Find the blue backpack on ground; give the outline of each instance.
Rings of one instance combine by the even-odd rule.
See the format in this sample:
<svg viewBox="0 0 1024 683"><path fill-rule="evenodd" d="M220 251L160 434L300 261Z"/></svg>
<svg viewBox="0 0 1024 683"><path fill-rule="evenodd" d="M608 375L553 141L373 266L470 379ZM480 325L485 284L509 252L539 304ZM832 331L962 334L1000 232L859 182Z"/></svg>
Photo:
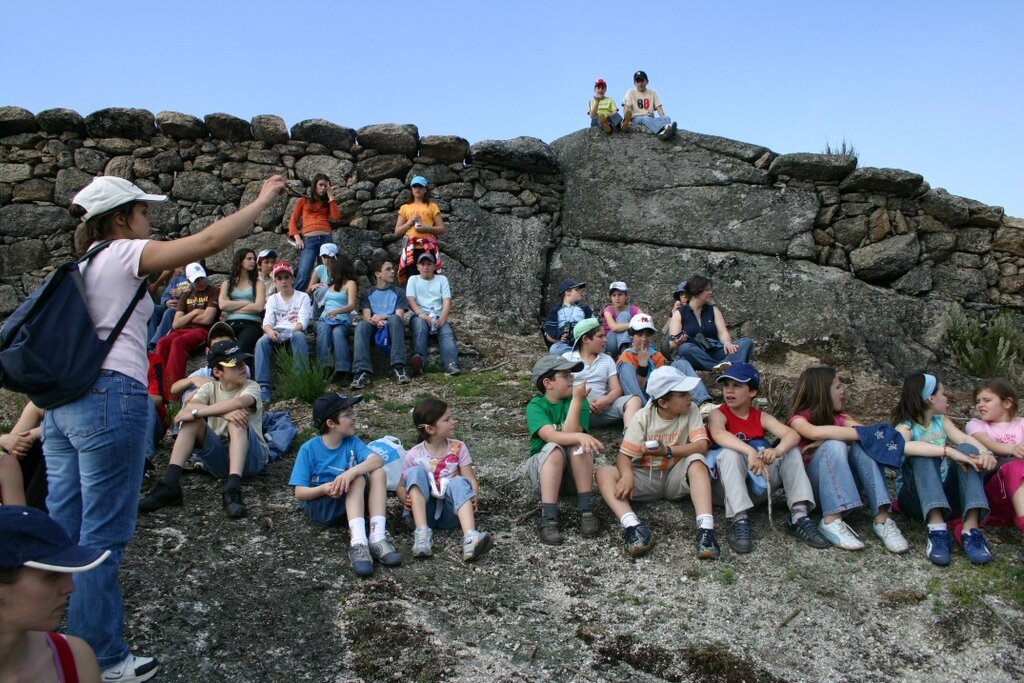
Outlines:
<svg viewBox="0 0 1024 683"><path fill-rule="evenodd" d="M106 340L100 340L88 310L85 283L79 265L107 247L111 241L102 241L80 258L63 264L13 312L0 330L0 386L25 394L40 408L51 409L70 402L85 394L98 378L103 361L146 290L146 281L142 282L132 301Z"/></svg>

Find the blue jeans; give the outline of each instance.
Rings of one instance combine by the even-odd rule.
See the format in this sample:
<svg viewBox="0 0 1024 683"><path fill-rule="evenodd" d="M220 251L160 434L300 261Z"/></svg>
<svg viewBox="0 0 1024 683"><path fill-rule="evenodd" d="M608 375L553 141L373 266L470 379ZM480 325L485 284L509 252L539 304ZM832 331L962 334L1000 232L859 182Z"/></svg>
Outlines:
<svg viewBox="0 0 1024 683"><path fill-rule="evenodd" d="M606 352L614 358L618 358L620 346L629 345L631 341L627 330L620 332L609 331L606 336ZM628 323L630 319L629 308L616 316L616 322L621 323ZM603 323L603 311L601 314Z"/></svg>
<svg viewBox="0 0 1024 683"><path fill-rule="evenodd" d="M167 308L157 304L154 312L154 316L150 319L149 328L150 337L149 338L149 346L155 346L157 342L171 331L174 316L176 312L176 308ZM157 315L156 311L158 308L162 310L161 316L154 326L154 321Z"/></svg>
<svg viewBox="0 0 1024 683"><path fill-rule="evenodd" d="M859 492L863 492L872 515L877 514L880 507L890 505L885 477L879 465L857 444L851 444L837 440L827 440L817 450L806 469L823 515L841 514L861 506L863 501Z"/></svg>
<svg viewBox="0 0 1024 683"><path fill-rule="evenodd" d="M959 518L972 509L980 509L982 520L987 516L989 506L984 489L983 475L971 468L965 473L959 463L949 462L944 476L941 472L943 457L907 456L901 469L902 481L897 492L897 497L903 512L909 516L926 520L929 512L937 508L944 510L944 519Z"/></svg>
<svg viewBox="0 0 1024 683"><path fill-rule="evenodd" d="M319 259L319 252L321 245L329 243L333 244L333 236L329 234L318 234L303 238L304 245L299 255L299 262L294 284L295 290L305 292L308 286L314 268Z"/></svg>
<svg viewBox="0 0 1024 683"><path fill-rule="evenodd" d="M364 320L357 324L354 336L354 349L353 370L356 373L366 372L372 374L373 368L370 352L377 329L375 325ZM391 348L390 361L393 368L400 368L406 366L405 325L403 319L396 314L391 314L388 319L388 324Z"/></svg>
<svg viewBox="0 0 1024 683"><path fill-rule="evenodd" d="M646 403L650 397L640 385L639 379L635 367L628 363L620 363L617 367L617 372L621 387L624 395L637 395ZM703 382L687 361L683 360L677 360L670 365L686 376L699 378L699 383L691 393L692 400L697 406L712 400L710 393Z"/></svg>
<svg viewBox="0 0 1024 683"><path fill-rule="evenodd" d="M438 341L442 365L446 368L453 364L457 364L458 358L458 346L450 323L446 321L444 325L438 328L436 334ZM413 348L413 355L418 356L425 361L428 357L428 343L431 332L429 324L417 316L412 316L410 323L412 332Z"/></svg>
<svg viewBox="0 0 1024 683"><path fill-rule="evenodd" d="M321 318L315 322L317 358L324 367L333 367L335 371L350 372L352 365L352 360L350 346L348 338L352 328L349 321L333 324L328 323Z"/></svg>
<svg viewBox="0 0 1024 683"><path fill-rule="evenodd" d="M733 341L738 347L736 354L726 354L724 347L720 347L708 352L696 343L689 341L682 344L678 351L678 357L687 360L695 369L703 371L711 370L714 366L726 360L733 362L749 362L754 348L754 341L748 338L741 338Z"/></svg>
<svg viewBox="0 0 1024 683"><path fill-rule="evenodd" d="M124 638L124 610L118 578L119 566L126 546L134 534L146 446L151 437L149 415L150 403L145 386L134 379L110 370L103 370L89 392L71 403L46 411L44 422L44 448L49 488L47 503L49 513L76 543L111 551L110 557L95 569L75 575L76 592L72 594L68 614L68 632L86 640L96 653L101 668L118 663L130 653Z"/></svg>
<svg viewBox="0 0 1024 683"><path fill-rule="evenodd" d="M431 528L454 529L460 528L458 516L458 511L464 505L470 502L476 495L468 479L461 476L456 476L451 479L445 491L444 499L436 499L432 495L429 479L430 475L423 466L415 466L410 468L403 474L407 490L417 486L426 499L426 508L428 524Z"/></svg>
<svg viewBox="0 0 1024 683"><path fill-rule="evenodd" d="M572 345L564 342L559 341L552 344L549 348L548 353L560 356L567 352L572 351Z"/></svg>
<svg viewBox="0 0 1024 683"><path fill-rule="evenodd" d="M607 121L615 128L619 127L623 120L622 114L616 112L607 117ZM591 116L591 120L590 127L599 127L598 116Z"/></svg>
<svg viewBox="0 0 1024 683"><path fill-rule="evenodd" d="M207 426L203 445L196 449L196 454L211 474L220 479L226 479L229 475L230 466L228 445L222 439L213 429ZM248 446L242 473L242 478L250 478L255 476L263 470L269 461L269 453L267 447L260 441L258 432L260 428L250 423L248 429Z"/></svg>
<svg viewBox="0 0 1024 683"><path fill-rule="evenodd" d="M642 115L632 118L633 125L638 124L644 127L651 133L657 133L665 126L671 124L671 118L666 116L652 116Z"/></svg>
<svg viewBox="0 0 1024 683"><path fill-rule="evenodd" d="M265 333L256 344L254 361L255 365L255 379L262 389L269 391L272 383L272 364L275 347L288 343L293 356L293 363L296 370L301 370L303 366L308 364L308 342L304 332L294 330L287 341L274 343Z"/></svg>

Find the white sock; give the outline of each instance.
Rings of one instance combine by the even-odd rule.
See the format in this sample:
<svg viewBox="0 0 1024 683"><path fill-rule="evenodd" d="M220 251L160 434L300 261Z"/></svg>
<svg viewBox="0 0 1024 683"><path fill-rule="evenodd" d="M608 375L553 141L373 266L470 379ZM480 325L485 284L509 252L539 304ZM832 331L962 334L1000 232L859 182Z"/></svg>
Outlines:
<svg viewBox="0 0 1024 683"><path fill-rule="evenodd" d="M929 531L947 531L947 525L944 521L940 523L929 523L927 526Z"/></svg>
<svg viewBox="0 0 1024 683"><path fill-rule="evenodd" d="M350 545L367 545L366 527L366 523L364 518L361 517L354 520L349 521L350 532L351 538Z"/></svg>
<svg viewBox="0 0 1024 683"><path fill-rule="evenodd" d="M471 538L475 538L477 534L476 528L474 528L464 531L463 535L464 539Z"/></svg>
<svg viewBox="0 0 1024 683"><path fill-rule="evenodd" d="M808 516L809 512L808 506L804 503L798 503L793 505L791 512L791 523L795 524L801 518Z"/></svg>
<svg viewBox="0 0 1024 683"><path fill-rule="evenodd" d="M370 521L370 528L369 543L375 543L385 539L386 521L384 516L371 516Z"/></svg>
<svg viewBox="0 0 1024 683"><path fill-rule="evenodd" d="M621 517L620 520L622 527L627 529L640 524L640 522L638 518L634 512L628 512Z"/></svg>
<svg viewBox="0 0 1024 683"><path fill-rule="evenodd" d="M714 529L714 519L712 514L702 514L696 516L697 526L702 529Z"/></svg>

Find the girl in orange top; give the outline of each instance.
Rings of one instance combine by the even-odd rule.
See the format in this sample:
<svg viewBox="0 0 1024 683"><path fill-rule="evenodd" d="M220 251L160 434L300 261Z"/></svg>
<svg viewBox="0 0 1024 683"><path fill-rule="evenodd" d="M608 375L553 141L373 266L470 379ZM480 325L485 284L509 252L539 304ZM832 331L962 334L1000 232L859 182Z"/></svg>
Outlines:
<svg viewBox="0 0 1024 683"><path fill-rule="evenodd" d="M445 233L446 228L438 206L429 200L429 183L424 176L414 176L410 182L413 200L400 208L395 227L395 234L405 237L402 254L399 261L399 282L403 283L412 275L418 274L416 263L421 253L428 252L434 256L437 264L435 272L440 272L443 266L436 237Z"/></svg>
<svg viewBox="0 0 1024 683"><path fill-rule="evenodd" d="M289 225L289 235L293 240L296 248L300 250L298 270L295 281L296 291L305 291L322 244L333 243L332 229L341 226L342 217L339 207L330 194L331 184L327 175L318 173L313 178L308 197L301 197L296 204Z"/></svg>

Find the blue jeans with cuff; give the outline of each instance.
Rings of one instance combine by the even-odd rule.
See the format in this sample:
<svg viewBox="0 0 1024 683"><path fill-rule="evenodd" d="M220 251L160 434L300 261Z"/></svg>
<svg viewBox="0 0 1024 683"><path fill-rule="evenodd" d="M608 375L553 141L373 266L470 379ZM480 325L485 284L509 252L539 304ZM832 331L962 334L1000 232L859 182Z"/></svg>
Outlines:
<svg viewBox="0 0 1024 683"><path fill-rule="evenodd" d="M458 516L458 511L464 505L470 502L476 495L469 480L461 476L456 476L451 479L445 492L443 499L437 499L432 496L429 478L431 476L423 466L417 466L407 469L404 474L406 489L410 490L414 487L418 487L426 499L426 508L428 524L431 528L454 529L460 528Z"/></svg>
<svg viewBox="0 0 1024 683"><path fill-rule="evenodd" d="M439 327L436 332L442 364L446 368L458 362L458 347L451 325L447 320L444 325ZM413 316L410 321L413 343L413 354L423 359L425 363L428 357L428 349L429 335L433 334L428 323L417 316Z"/></svg>

